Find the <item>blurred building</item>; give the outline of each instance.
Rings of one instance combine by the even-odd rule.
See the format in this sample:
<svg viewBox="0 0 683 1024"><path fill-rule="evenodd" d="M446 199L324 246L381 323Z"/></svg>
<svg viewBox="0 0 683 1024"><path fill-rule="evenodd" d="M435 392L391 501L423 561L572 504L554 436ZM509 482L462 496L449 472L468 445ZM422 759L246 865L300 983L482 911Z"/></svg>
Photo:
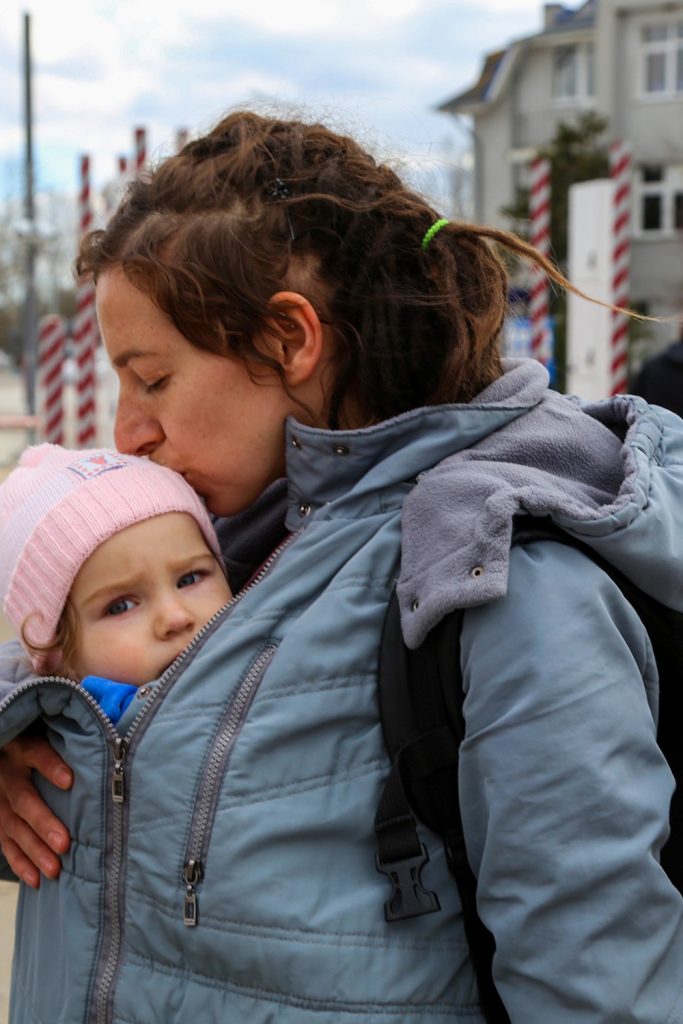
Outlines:
<svg viewBox="0 0 683 1024"><path fill-rule="evenodd" d="M518 188L528 186L531 161L537 150L552 139L559 121L570 122L583 112L593 111L608 120L607 140L622 139L630 144L633 156L631 303L657 316L673 316L683 307L683 2L652 0L591 0L580 5L546 4L541 7L542 27L538 33L515 41L484 57L480 77L470 88L441 104L437 109L456 116L470 115L475 165L475 212L478 220L505 227L501 208L513 204ZM661 342L673 329L664 328Z"/></svg>

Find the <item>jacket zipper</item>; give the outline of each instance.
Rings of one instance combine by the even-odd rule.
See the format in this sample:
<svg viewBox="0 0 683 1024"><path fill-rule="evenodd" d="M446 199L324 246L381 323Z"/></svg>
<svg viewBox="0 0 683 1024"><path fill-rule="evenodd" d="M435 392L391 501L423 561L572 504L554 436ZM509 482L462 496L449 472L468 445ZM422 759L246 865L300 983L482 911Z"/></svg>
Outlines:
<svg viewBox="0 0 683 1024"><path fill-rule="evenodd" d="M206 760L195 805L182 872L185 886L183 905L183 921L186 926L193 927L198 924L198 910L197 887L204 877L204 866L208 850L219 789L226 771L234 743L267 667L278 647L272 642L263 649L242 680L227 709Z"/></svg>
<svg viewBox="0 0 683 1024"><path fill-rule="evenodd" d="M111 940L107 959L100 983L96 1004L96 1016L97 1024L106 1024L109 990L115 974L121 945L121 923L119 911L120 889L119 884L123 855L123 806L125 794L123 768L127 745L123 738L117 736L113 744L114 764L111 777L112 815L112 853L106 889L109 908L111 928Z"/></svg>
<svg viewBox="0 0 683 1024"><path fill-rule="evenodd" d="M112 777L112 799L115 804L120 804L124 802L125 792L125 788L123 770L123 762L127 748L124 738L118 737L114 742L114 767Z"/></svg>
<svg viewBox="0 0 683 1024"><path fill-rule="evenodd" d="M298 531L287 536L273 551L249 583L209 620L186 648L161 676L158 683L132 722L124 739L120 737L93 698L89 698L106 721L114 734L114 765L111 782L111 791L113 808L112 821L112 851L109 865L104 865L107 876L105 899L110 911L112 937L101 978L97 986L94 1008L96 1024L110 1024L109 998L118 967L122 938L121 922L123 915L122 899L123 895L119 884L126 844L124 840L123 813L125 797L125 783L124 760L135 735L189 655L219 619L231 613L234 607L268 574L283 551L298 535ZM80 684L69 682L75 687Z"/></svg>

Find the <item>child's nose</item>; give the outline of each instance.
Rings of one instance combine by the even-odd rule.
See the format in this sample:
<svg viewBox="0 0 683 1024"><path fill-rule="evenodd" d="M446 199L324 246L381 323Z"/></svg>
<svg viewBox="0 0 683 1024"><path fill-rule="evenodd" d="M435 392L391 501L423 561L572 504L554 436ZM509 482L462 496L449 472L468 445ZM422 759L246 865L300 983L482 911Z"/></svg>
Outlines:
<svg viewBox="0 0 683 1024"><path fill-rule="evenodd" d="M195 623L195 617L179 596L172 595L165 599L158 608L156 619L156 627L158 635L162 638L169 638L194 629Z"/></svg>

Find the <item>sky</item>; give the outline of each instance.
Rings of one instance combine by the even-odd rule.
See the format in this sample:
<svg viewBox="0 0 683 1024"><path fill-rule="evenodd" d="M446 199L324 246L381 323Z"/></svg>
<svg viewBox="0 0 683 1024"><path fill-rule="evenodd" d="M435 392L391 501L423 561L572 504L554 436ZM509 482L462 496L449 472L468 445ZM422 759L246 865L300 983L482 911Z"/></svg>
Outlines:
<svg viewBox="0 0 683 1024"><path fill-rule="evenodd" d="M174 150L177 129L196 134L210 127L227 109L237 106L278 107L316 117L355 135L433 195L450 195L458 182L448 169L466 161L469 139L466 128L433 108L475 82L484 53L541 29L542 3L537 0L188 0L34 0L0 0L0 201L22 191L23 129L22 35L24 11L31 15L36 183L38 190L66 194L78 191L78 154L90 154L95 188L115 178L117 154L132 155L134 127L146 128L148 154L153 161Z"/></svg>

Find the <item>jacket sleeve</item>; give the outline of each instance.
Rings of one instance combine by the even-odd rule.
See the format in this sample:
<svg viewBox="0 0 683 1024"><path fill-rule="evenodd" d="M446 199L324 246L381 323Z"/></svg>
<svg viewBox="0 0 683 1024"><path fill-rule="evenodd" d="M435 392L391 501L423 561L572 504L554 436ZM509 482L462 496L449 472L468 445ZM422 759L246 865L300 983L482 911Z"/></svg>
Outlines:
<svg viewBox="0 0 683 1024"><path fill-rule="evenodd" d="M655 739L656 673L650 644L642 625L613 582L584 555L561 544L538 542L512 548L509 593L500 601L468 611L463 626L461 652L465 690L466 737L461 749L460 794L468 856L478 880L479 913L495 939L494 977L513 1024L681 1024L683 1020L683 899L660 867L656 856L667 835L669 803L675 783Z"/></svg>
<svg viewBox="0 0 683 1024"><path fill-rule="evenodd" d="M19 685L35 675L28 659L21 645L17 639L0 644L0 702Z"/></svg>
<svg viewBox="0 0 683 1024"><path fill-rule="evenodd" d="M20 683L31 676L32 672L25 655L23 649L17 640L13 640L0 645L0 701L10 693ZM18 881L8 864L4 855L0 851L0 881Z"/></svg>

